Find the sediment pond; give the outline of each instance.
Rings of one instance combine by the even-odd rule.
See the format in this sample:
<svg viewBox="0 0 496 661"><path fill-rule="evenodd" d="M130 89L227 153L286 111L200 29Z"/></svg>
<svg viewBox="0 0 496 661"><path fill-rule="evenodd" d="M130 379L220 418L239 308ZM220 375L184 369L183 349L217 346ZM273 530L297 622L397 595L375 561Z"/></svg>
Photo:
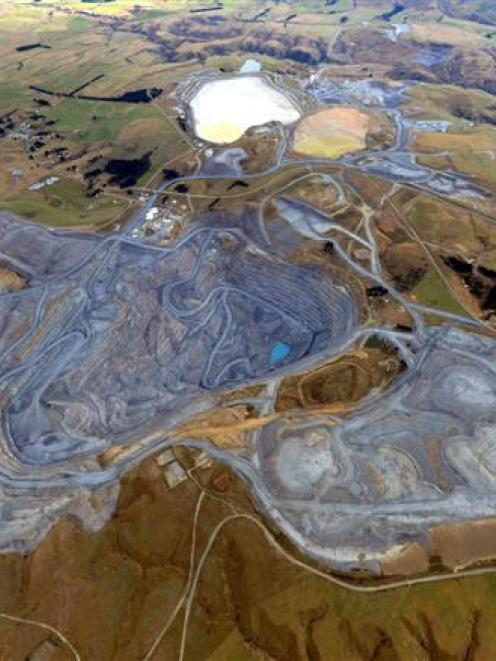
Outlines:
<svg viewBox="0 0 496 661"><path fill-rule="evenodd" d="M292 100L261 77L244 75L236 78L215 80L205 83L190 101L196 135L204 140L220 144L233 142L242 136L248 128L265 124L272 121L278 121L284 124L291 124L299 119L300 112Z"/></svg>

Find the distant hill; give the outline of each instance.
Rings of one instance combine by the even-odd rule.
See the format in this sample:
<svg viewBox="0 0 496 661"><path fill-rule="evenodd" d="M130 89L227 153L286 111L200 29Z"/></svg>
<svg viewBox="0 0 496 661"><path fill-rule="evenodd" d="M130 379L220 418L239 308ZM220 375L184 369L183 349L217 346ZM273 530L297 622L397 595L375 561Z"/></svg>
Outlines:
<svg viewBox="0 0 496 661"><path fill-rule="evenodd" d="M440 0L439 7L445 13L452 17L468 20L490 25L496 25L496 5L493 0Z"/></svg>

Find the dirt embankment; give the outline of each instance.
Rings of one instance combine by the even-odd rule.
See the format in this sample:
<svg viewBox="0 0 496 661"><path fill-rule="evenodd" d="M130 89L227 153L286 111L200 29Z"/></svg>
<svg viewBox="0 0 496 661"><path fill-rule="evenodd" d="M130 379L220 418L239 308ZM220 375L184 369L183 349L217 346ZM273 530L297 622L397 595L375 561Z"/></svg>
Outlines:
<svg viewBox="0 0 496 661"><path fill-rule="evenodd" d="M14 291L22 289L26 286L26 279L12 270L4 266L0 265L0 293L5 292Z"/></svg>

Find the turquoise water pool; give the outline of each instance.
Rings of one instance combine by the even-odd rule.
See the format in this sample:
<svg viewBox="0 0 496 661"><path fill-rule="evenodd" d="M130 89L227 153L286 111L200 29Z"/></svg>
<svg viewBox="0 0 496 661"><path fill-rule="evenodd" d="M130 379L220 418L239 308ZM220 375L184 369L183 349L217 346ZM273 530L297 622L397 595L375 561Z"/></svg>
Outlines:
<svg viewBox="0 0 496 661"><path fill-rule="evenodd" d="M277 341L273 346L271 351L270 358L270 363L273 365L280 362L286 358L289 354L291 349L289 345L281 341Z"/></svg>

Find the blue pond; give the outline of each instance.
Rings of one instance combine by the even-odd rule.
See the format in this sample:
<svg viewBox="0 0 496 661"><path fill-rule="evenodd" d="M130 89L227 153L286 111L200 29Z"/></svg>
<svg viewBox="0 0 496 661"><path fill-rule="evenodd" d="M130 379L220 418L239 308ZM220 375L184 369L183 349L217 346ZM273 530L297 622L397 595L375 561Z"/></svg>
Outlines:
<svg viewBox="0 0 496 661"><path fill-rule="evenodd" d="M289 345L284 342L280 341L276 341L272 348L270 356L270 362L272 365L280 362L286 358L289 354L291 349Z"/></svg>

